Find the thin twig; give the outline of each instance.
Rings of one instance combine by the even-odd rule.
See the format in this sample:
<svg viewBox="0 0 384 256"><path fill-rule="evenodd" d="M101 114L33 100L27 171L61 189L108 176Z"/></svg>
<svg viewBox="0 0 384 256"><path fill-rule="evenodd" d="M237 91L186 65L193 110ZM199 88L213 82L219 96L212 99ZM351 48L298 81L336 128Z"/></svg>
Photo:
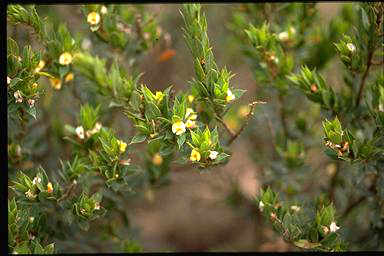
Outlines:
<svg viewBox="0 0 384 256"><path fill-rule="evenodd" d="M253 113L253 110L256 104L266 104L266 102L259 101L255 101L249 104L250 108L250 109L247 115L246 120L236 134L232 135L232 136L227 143L227 147L228 146L238 137L248 124Z"/></svg>
<svg viewBox="0 0 384 256"><path fill-rule="evenodd" d="M281 124L283 129L284 137L287 138L289 134L288 133L286 119L284 107L283 95L282 94L279 90L278 93L278 97L280 108L280 114Z"/></svg>
<svg viewBox="0 0 384 256"><path fill-rule="evenodd" d="M358 106L361 100L363 93L363 91L366 79L368 75L370 67L372 63L371 61L373 56L374 50L375 49L370 49L369 53L368 51L367 65L366 69L363 75L360 83L358 95L356 101L356 107Z"/></svg>
<svg viewBox="0 0 384 256"><path fill-rule="evenodd" d="M231 136L234 136L235 135L235 131L234 133L231 128L227 125L221 117L215 113L215 117L217 121L223 125L223 126Z"/></svg>
<svg viewBox="0 0 384 256"><path fill-rule="evenodd" d="M340 166L340 161L336 162L336 169L335 173L332 178L330 184L329 193L329 197L332 202L334 202L334 194L337 183L338 177L339 174L341 169Z"/></svg>

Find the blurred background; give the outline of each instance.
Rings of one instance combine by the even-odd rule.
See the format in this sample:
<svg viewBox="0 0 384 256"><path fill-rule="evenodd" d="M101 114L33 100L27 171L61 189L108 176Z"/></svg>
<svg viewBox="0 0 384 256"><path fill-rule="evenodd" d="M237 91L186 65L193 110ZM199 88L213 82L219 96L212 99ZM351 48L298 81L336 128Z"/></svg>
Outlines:
<svg viewBox="0 0 384 256"><path fill-rule="evenodd" d="M297 250L286 243L274 233L268 224L264 222L257 209L251 202L260 189L260 167L253 159L261 144L270 142L269 128L261 111L257 106L255 117L242 135L231 147L232 156L228 165L216 167L209 172L200 173L192 168L176 165L172 167L170 174L170 184L154 189L148 188L124 201L123 206L129 218L129 237L137 240L145 251L290 251ZM75 78L74 82L63 86L62 90L56 91L43 78L44 94L38 105L38 119L28 124L29 131L25 140L33 144L23 144L23 150L34 151L31 161L24 162L20 169L28 169L38 162L47 170L54 170L60 167L58 159L68 160L72 158L70 144L62 139L64 124L76 125L76 118L81 102L73 97L73 92L85 98L82 88L87 86L86 82ZM145 4L144 9L155 16L164 33L168 34L167 39L162 38L155 46L137 59L138 69L144 73L140 80L153 91L162 90L171 85L178 91L186 89L194 74L191 55L183 36L183 21L180 13L181 5L173 4ZM231 116L226 121L235 130L241 126L248 101L255 100L271 101L267 94L259 95L259 88L238 46L233 34L228 27L234 10L239 6L235 4L204 4L203 9L208 21L208 33L213 52L219 67L225 67L237 75L231 80L234 87L247 90L243 97L235 103ZM82 37L84 41L92 35L78 5L37 5L36 9L41 17L46 17L55 24L65 22L74 37ZM80 247L81 238L91 234L97 236L97 227L104 226L103 220L96 220L90 231L77 234L72 241L62 241L57 243L58 249L67 252L109 252L112 244L88 243ZM113 122L110 126L115 129L119 137L128 142L132 133L131 123L121 110L115 109L112 118L108 115L102 115L102 123ZM15 39L20 44L32 44L35 50L41 47L29 29L21 25L13 26L7 24L7 35ZM321 23L327 24L341 9L342 3L319 3L317 7ZM337 85L339 61L331 61L323 72L325 78ZM168 48L173 49L177 54L165 61L159 61L159 57ZM327 156L313 152L308 161L322 163ZM120 63L126 66L129 72L128 60L120 59ZM266 114L275 110L266 107ZM272 125L277 122L271 114ZM89 39L87 47L94 47ZM269 153L264 151L264 157L269 158ZM317 193L314 188L308 193ZM116 222L114 226L118 228L120 223ZM313 176L314 183L317 176ZM140 146L136 150L140 152Z"/></svg>

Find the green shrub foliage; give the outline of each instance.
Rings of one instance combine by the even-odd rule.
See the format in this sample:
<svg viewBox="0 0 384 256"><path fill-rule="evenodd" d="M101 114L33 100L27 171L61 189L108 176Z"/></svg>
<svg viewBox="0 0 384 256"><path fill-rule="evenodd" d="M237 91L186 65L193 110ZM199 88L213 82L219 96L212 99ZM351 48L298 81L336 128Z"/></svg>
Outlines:
<svg viewBox="0 0 384 256"><path fill-rule="evenodd" d="M113 245L117 252L138 252L143 250L130 231L128 216L124 209L124 199L134 196L139 197L147 190L167 184L173 165L192 166L200 172L209 171L215 166L227 164L231 157L230 146L244 130L267 139L254 127L267 126L271 135L267 142L249 150L262 171L262 189L251 203L282 238L296 248L305 250L340 251L351 249L384 249L384 140L383 3L344 4L340 14L326 26L320 25L316 4L309 3L251 4L237 4L228 25L230 36L236 43L236 50L244 55L257 83L258 93L255 97L267 101L267 106L257 106L264 101L253 101L247 107L242 126L234 130L224 117L233 112L235 103L246 91L231 82L232 72L216 63L207 31L207 21L200 4L184 4L179 12L184 22L181 32L191 53L189 62L193 64L194 74L186 91L176 91L173 85L161 91L151 90L151 86L140 83L139 61L146 52L156 46L164 33L158 24L157 18L140 5L89 4L78 7L91 42L81 34L71 32L64 23L58 24L40 16L33 5L7 5L7 20L9 27L23 24L39 43L40 49L7 37L8 168L10 195L8 199L8 253L47 254L65 251L64 240L77 238L90 232L96 219L105 226L104 241ZM58 169L48 170L40 165L39 156L52 153L41 145L45 133L60 140L47 139L51 143L61 143L72 154L70 159L57 159ZM65 108L64 102L50 103L54 94L71 94L81 103L76 117L58 121L50 107ZM324 71L335 58L344 65L339 84L331 84ZM306 193L305 181L316 179L320 172L329 174L329 184L323 184L316 195ZM131 124L130 137L121 137L112 118L119 110ZM45 122L48 116L54 120L47 131L34 130L34 123ZM307 161L310 153L327 156L321 166ZM277 113L273 124L263 111L264 107ZM74 81L81 84L81 92L73 86ZM256 121L250 120L256 108ZM123 219L123 225L116 221L117 217ZM118 224L125 233L119 235Z"/></svg>

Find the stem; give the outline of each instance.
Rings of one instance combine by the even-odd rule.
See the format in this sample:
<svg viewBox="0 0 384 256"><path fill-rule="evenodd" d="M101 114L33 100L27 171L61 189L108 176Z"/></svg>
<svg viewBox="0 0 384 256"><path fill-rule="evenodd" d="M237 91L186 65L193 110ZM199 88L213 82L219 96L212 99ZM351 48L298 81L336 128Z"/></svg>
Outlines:
<svg viewBox="0 0 384 256"><path fill-rule="evenodd" d="M266 104L266 102L259 102L255 101L249 104L250 108L250 109L247 115L246 120L236 134L232 135L232 136L227 143L227 147L228 146L238 137L248 124L253 113L253 110L256 104L260 103L261 104Z"/></svg>
<svg viewBox="0 0 384 256"><path fill-rule="evenodd" d="M365 71L363 75L360 83L358 95L356 101L356 107L358 107L362 97L366 79L369 73L369 70L372 63L372 59L374 51L373 47L368 53L367 64L366 64L367 66Z"/></svg>
<svg viewBox="0 0 384 256"><path fill-rule="evenodd" d="M335 173L332 178L330 183L329 194L329 198L333 203L334 201L334 194L338 179L338 175L339 175L341 169L340 166L340 161L336 162L336 169Z"/></svg>
<svg viewBox="0 0 384 256"><path fill-rule="evenodd" d="M280 108L280 118L283 131L285 139L286 138L288 137L288 132L287 128L286 117L284 109L284 101L283 96L280 90L278 92L278 97Z"/></svg>
<svg viewBox="0 0 384 256"><path fill-rule="evenodd" d="M215 113L215 117L218 122L220 122L227 131L231 136L235 136L235 132L233 132L231 128L227 125L221 117Z"/></svg>
<svg viewBox="0 0 384 256"><path fill-rule="evenodd" d="M355 207L356 207L366 199L367 198L363 196L361 197L353 203L348 206L344 212L341 218L341 219L345 219Z"/></svg>

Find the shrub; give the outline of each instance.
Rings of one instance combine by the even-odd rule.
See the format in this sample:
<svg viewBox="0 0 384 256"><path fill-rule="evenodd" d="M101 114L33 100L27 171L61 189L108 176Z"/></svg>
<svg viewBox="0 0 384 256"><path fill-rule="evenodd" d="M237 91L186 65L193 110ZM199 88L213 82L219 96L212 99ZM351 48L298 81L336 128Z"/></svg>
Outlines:
<svg viewBox="0 0 384 256"><path fill-rule="evenodd" d="M103 241L124 252L137 252L143 249L133 237L123 203L130 197L141 197L147 187L156 188L167 184L174 163L208 172L215 166L227 164L231 156L230 145L246 130L245 137L252 133L267 141L251 152L263 172L261 193L249 205L257 208L284 240L299 248L312 250L339 251L350 249L382 249L383 232L384 94L384 74L382 68L383 42L383 3L345 4L341 15L330 22L328 30L316 25L316 4L241 4L241 9L234 12L230 27L238 46L238 52L242 49L261 91L256 97L264 100L250 102L243 114L243 125L234 131L224 118L235 111L233 105L246 91L231 85L233 73L217 64L208 38L206 18L199 4L185 4L180 12L184 22L183 33L192 58L194 74L187 91L176 91L173 86L157 92L140 82L140 57L158 44L159 38L166 38L155 17L140 6L84 4L81 9L91 42L81 33L72 33L65 25L41 18L33 5L7 5L7 22L13 26L26 25L39 42L38 47L7 37L8 166L9 183L13 193L8 198L8 253L49 253L65 251L73 241L98 241L89 235L96 218L102 227ZM344 65L343 78L344 84L334 88L321 74L336 53ZM266 115L270 138L257 132L251 119L256 108L256 122L263 116L259 112L275 106L279 107L275 126ZM69 160L51 159L59 168L43 168L41 157L59 154L50 150L50 144L57 144L72 155ZM327 169L332 171L328 184L319 186L316 197L306 193L306 182ZM54 112L73 103L60 100L67 93L78 103L78 112L66 120L58 120ZM118 131L126 128L121 120L115 122L115 113L123 113L130 122L131 137L122 137ZM311 151L321 155L320 149L330 157L319 165L307 161L306 154ZM160 59L166 59L175 54L168 48ZM272 157L263 157L272 148ZM359 218L357 211L370 218ZM45 135L48 145L41 143ZM325 135L322 139L321 127Z"/></svg>

